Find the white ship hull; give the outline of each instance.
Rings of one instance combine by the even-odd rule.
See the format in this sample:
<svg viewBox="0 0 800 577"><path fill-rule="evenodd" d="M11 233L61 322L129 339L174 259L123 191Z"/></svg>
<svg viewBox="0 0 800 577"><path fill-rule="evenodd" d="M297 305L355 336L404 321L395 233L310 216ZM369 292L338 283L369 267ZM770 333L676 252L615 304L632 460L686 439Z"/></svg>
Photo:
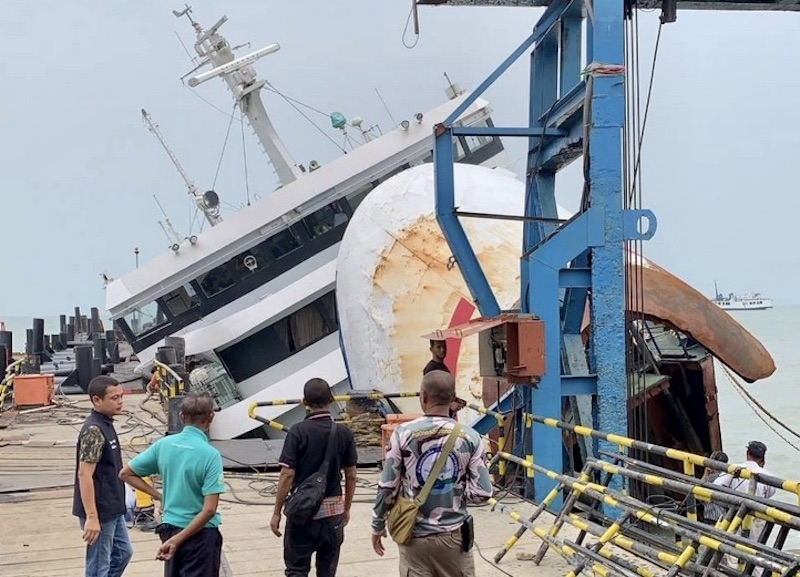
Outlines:
<svg viewBox="0 0 800 577"><path fill-rule="evenodd" d="M721 309L728 310L764 310L773 308L773 304L771 299L764 299L760 298L751 300L747 299L737 300L714 301Z"/></svg>
<svg viewBox="0 0 800 577"><path fill-rule="evenodd" d="M198 235L172 245L172 249L108 284L106 288L107 306L117 327L136 352L144 370L149 366L167 337L183 337L191 389L211 392L219 411L211 427L212 439L234 439L262 426L246 414L253 402L298 399L307 380L314 377L326 379L335 390L350 386L340 345L339 322L336 313L336 264L342 238L360 204L379 185L408 168L432 161L434 125L448 117L467 96L451 84L447 102L427 112L413 114L397 128L379 136L360 130L364 139L344 155L320 167L315 161L307 171L294 164L267 118L258 93L263 84L256 81L256 71L249 65L240 69L226 40L217 33L224 17L207 32L193 22L198 39L194 50L216 68L200 76L220 76L227 83L267 153L282 186L239 212L210 219L212 227ZM458 161L492 167L509 167L509 160L497 136L459 137L453 146ZM488 103L478 99L459 116L459 124L493 127ZM288 424L302 416L302 411L284 404L259 411L262 416ZM351 129L354 134L362 121L353 119Z"/></svg>

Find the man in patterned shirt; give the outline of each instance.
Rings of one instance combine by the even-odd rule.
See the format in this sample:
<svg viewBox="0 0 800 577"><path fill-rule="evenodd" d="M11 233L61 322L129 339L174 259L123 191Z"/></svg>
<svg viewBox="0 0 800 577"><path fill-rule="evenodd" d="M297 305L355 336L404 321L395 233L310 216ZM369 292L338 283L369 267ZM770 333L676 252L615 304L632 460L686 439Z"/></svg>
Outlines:
<svg viewBox="0 0 800 577"><path fill-rule="evenodd" d="M298 524L287 518L284 540L285 573L287 577L307 577L310 571L312 554L316 554L316 577L334 577L338 566L340 549L344 539L344 528L349 522L351 505L355 490L356 478L357 450L351 430L344 426L335 426L334 453L328 467L325 496L321 508L309 523ZM281 513L288 494L306 479L317 472L325 459L331 429L334 425L330 410L333 399L328 383L324 379L315 378L308 381L304 387L303 403L308 411L305 420L291 427L286 438L279 461L281 468L273 514L270 524L272 532L280 538ZM343 469L345 478L344 496L341 485Z"/></svg>
<svg viewBox="0 0 800 577"><path fill-rule="evenodd" d="M124 484L118 477L122 464L121 450L113 422L113 417L122 413L123 403L123 389L115 379L107 376L97 376L89 382L88 391L93 407L82 428L78 439L76 455L76 468L73 503L73 513L79 520L87 546L85 577L120 577L131 559L132 551L124 516L126 512L125 491Z"/></svg>
<svg viewBox="0 0 800 577"><path fill-rule="evenodd" d="M411 541L400 547L400 576L448 577L453 576L474 577L474 562L471 550L467 551L462 536L462 525L468 521L467 503L484 503L493 493L488 470L484 461L484 444L477 432L465 426L424 505L420 507ZM424 416L397 427L390 440L373 510L372 539L373 548L380 557L385 553L382 538L385 534L386 517L395 502L400 491L409 499L413 499L419 494L455 423L449 416L450 405L455 398L455 383L452 375L443 371L432 371L423 376L420 401Z"/></svg>

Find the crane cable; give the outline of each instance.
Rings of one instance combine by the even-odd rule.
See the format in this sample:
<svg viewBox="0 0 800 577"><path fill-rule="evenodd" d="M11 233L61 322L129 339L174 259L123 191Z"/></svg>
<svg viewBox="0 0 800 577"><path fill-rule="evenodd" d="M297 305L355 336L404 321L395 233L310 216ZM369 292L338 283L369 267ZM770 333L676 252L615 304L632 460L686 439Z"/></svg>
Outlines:
<svg viewBox="0 0 800 577"><path fill-rule="evenodd" d="M795 437L800 439L800 434L785 423L763 406L752 394L747 391L728 367L719 361L718 363L734 389L743 399L748 405L756 416L763 422L779 437L794 449L800 452L800 447L790 441L769 422L770 420Z"/></svg>

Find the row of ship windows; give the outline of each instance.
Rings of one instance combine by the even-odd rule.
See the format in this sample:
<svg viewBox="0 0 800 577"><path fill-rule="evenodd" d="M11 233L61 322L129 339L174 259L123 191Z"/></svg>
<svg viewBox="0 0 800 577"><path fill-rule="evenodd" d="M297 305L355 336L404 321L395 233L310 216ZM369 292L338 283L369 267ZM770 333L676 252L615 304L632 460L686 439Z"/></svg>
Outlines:
<svg viewBox="0 0 800 577"><path fill-rule="evenodd" d="M344 228L358 205L373 186L368 185L344 199L337 200L304 218L298 223L278 232L259 244L244 251L223 264L199 276L193 281L126 315L124 319L133 334L137 336L147 333L166 323L172 318L177 318L200 306L203 301L213 299L235 285L256 276L264 276L265 281L271 278L269 265L277 263L307 243L326 236L335 236L335 230Z"/></svg>
<svg viewBox="0 0 800 577"><path fill-rule="evenodd" d="M236 403L242 398L235 385L277 364L338 330L338 322L334 292L330 291L297 311L260 330L256 333L225 349L217 351L208 351L187 358L187 365L190 369L192 390L208 392L214 401L215 409L221 409Z"/></svg>
<svg viewBox="0 0 800 577"><path fill-rule="evenodd" d="M343 230L357 207L369 191L381 182L410 167L432 161L432 154L428 153L422 157L398 167L344 198L336 200L266 239L259 244L244 251L227 262L201 275L192 281L143 306L124 316L122 329L135 338L149 334L176 318L189 315L204 302L211 301L232 287L257 276L262 277L260 285L277 275L270 273L274 265L306 244L330 235L331 243L320 240L324 245L334 244L337 231ZM461 160L490 144L494 138L489 136L468 137L456 138L453 143L456 160ZM489 119L476 124L476 126L493 126Z"/></svg>
<svg viewBox="0 0 800 577"><path fill-rule="evenodd" d="M262 329L254 334L223 350L217 351L218 356L235 382L241 382L288 358L338 330L338 319L334 292L331 291L297 311Z"/></svg>

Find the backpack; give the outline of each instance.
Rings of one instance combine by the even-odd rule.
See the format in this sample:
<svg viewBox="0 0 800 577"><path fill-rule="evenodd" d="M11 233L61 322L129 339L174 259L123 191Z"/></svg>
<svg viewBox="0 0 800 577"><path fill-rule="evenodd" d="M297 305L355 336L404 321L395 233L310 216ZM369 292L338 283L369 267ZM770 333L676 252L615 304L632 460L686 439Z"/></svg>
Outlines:
<svg viewBox="0 0 800 577"><path fill-rule="evenodd" d="M318 471L314 473L300 483L288 498L284 506L284 513L291 522L298 524L304 524L312 520L321 507L325 496L327 485L327 475L329 464L335 448L336 424L331 420L331 428L325 458Z"/></svg>

